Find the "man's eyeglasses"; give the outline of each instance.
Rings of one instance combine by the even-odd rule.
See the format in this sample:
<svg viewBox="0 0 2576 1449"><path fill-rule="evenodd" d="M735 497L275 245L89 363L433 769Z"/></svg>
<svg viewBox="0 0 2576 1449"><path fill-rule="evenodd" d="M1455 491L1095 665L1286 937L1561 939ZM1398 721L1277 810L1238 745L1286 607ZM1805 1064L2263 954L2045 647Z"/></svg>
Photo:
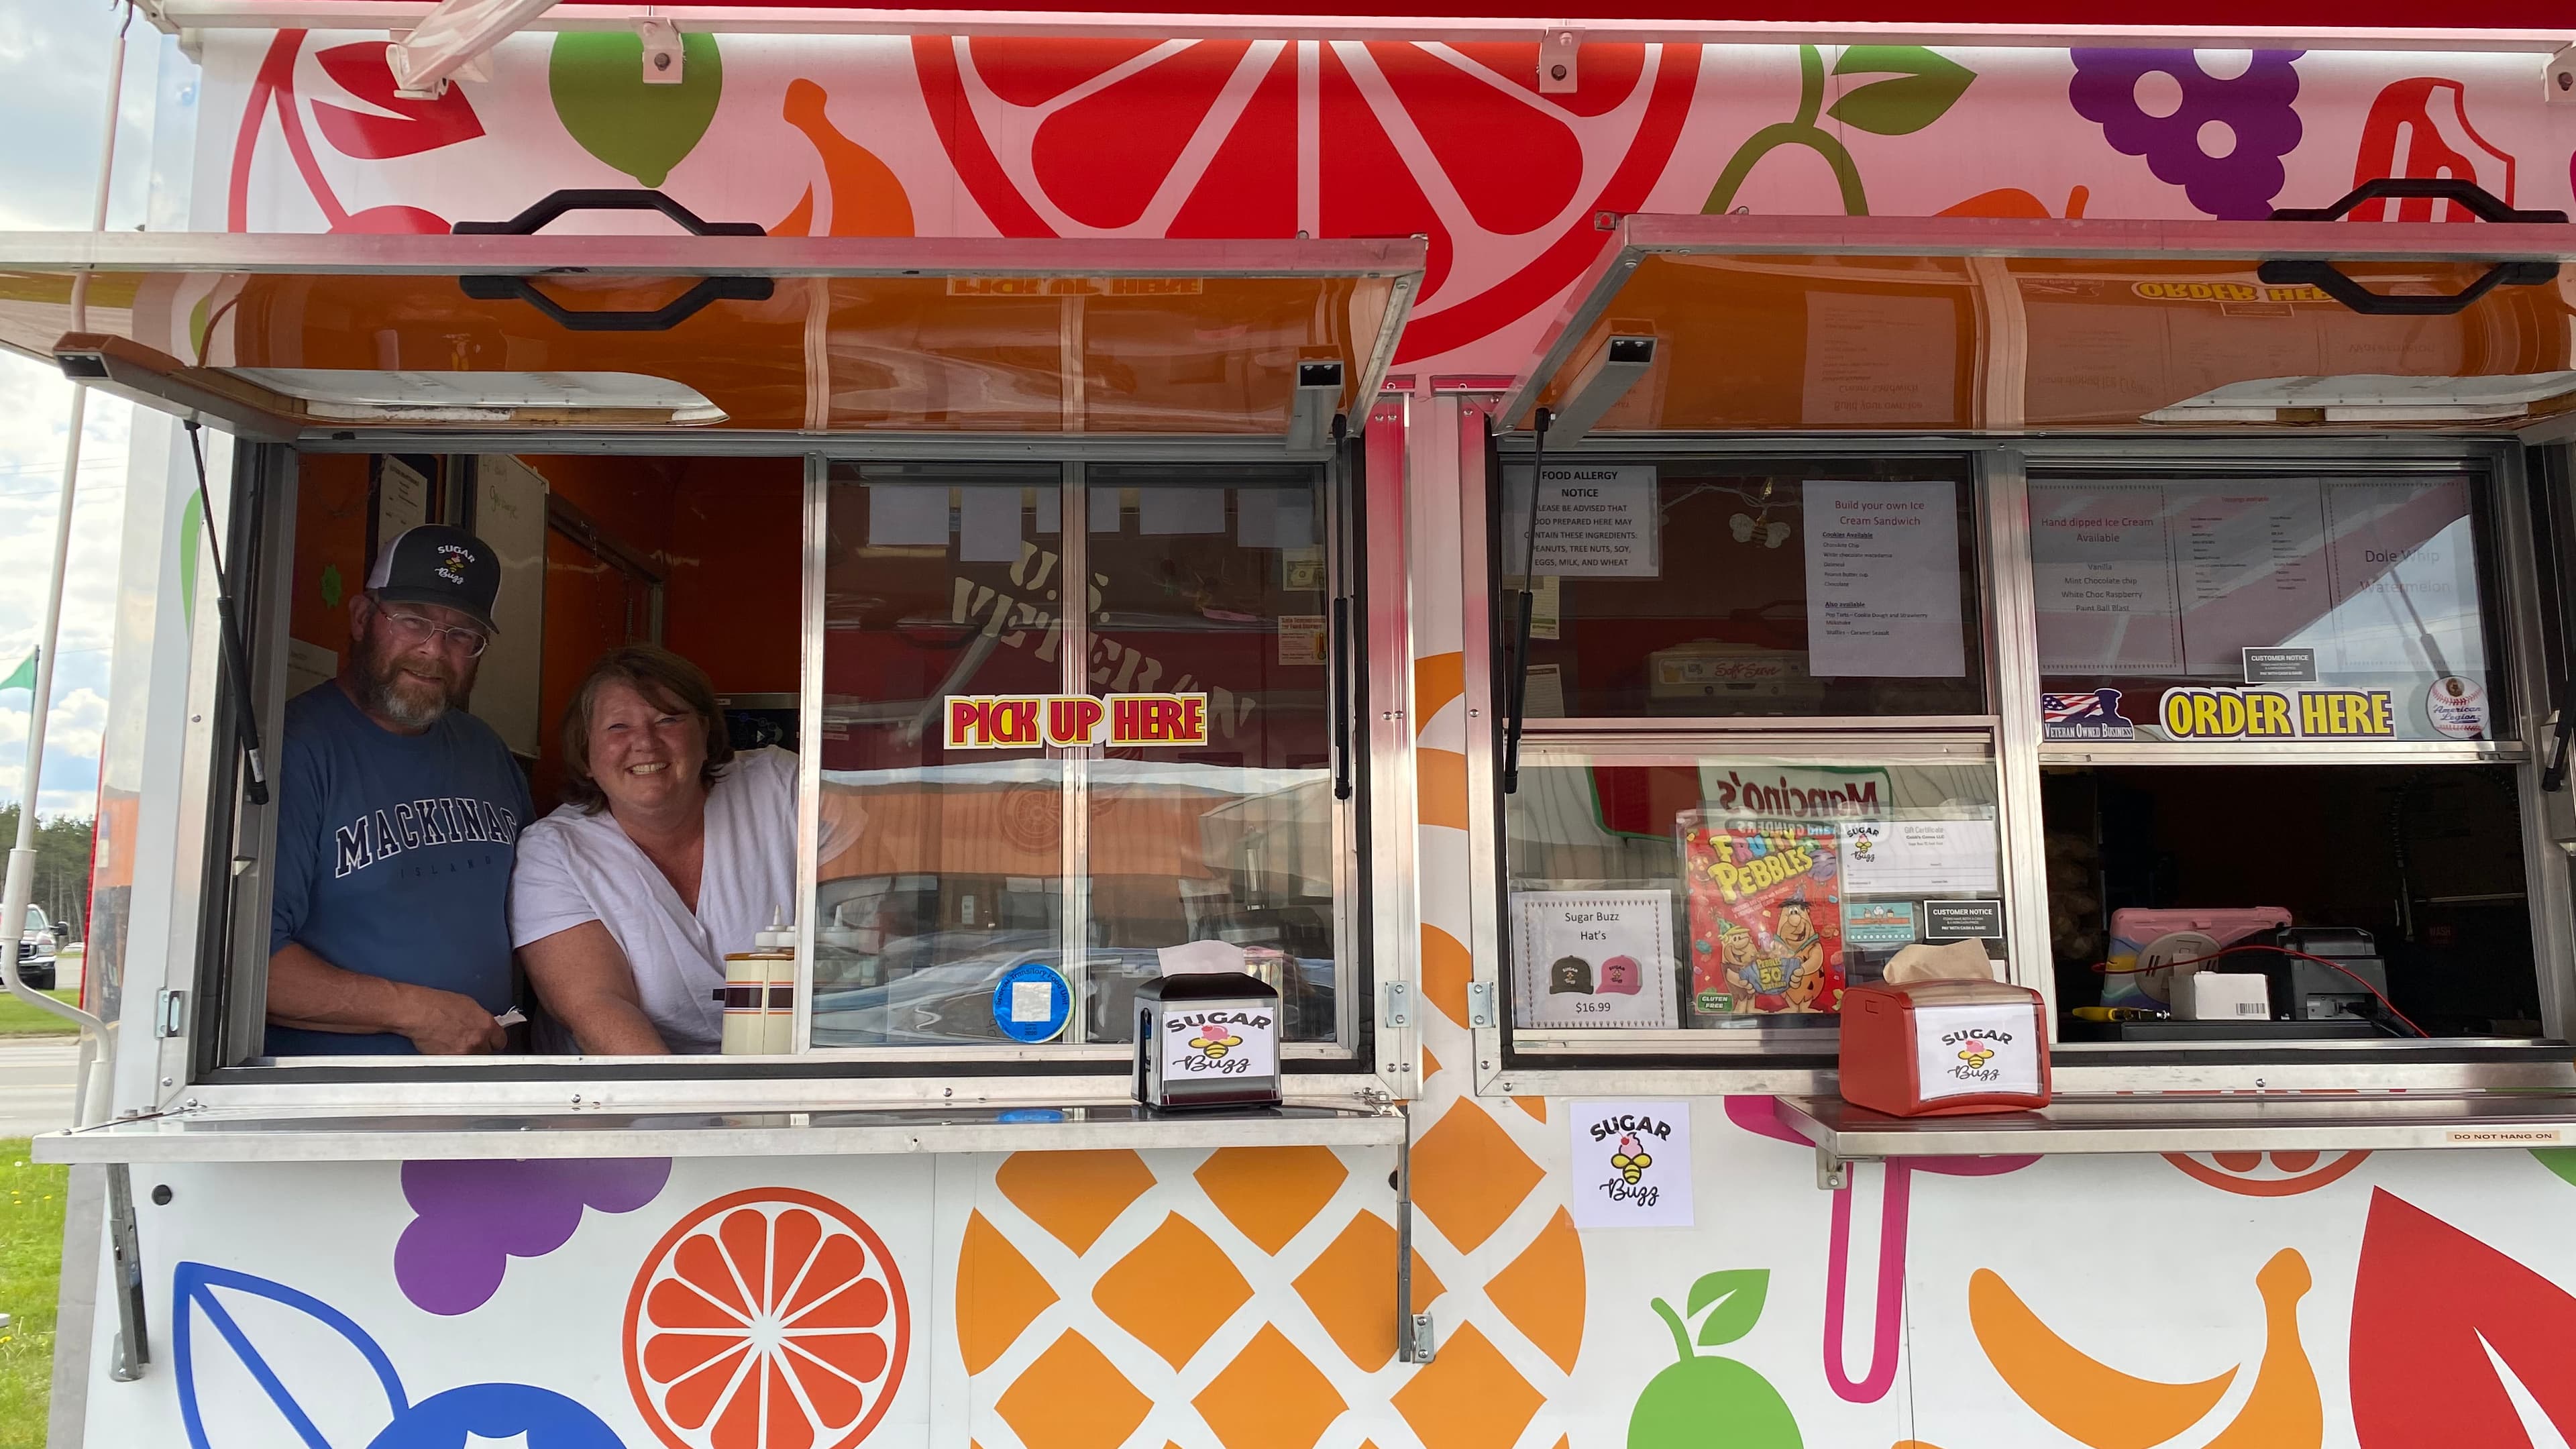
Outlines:
<svg viewBox="0 0 2576 1449"><path fill-rule="evenodd" d="M415 648L437 637L441 647L463 653L468 658L479 657L488 646L488 636L478 628L462 626L444 626L425 616L391 609L377 603L374 611L385 620L396 640L406 648Z"/></svg>

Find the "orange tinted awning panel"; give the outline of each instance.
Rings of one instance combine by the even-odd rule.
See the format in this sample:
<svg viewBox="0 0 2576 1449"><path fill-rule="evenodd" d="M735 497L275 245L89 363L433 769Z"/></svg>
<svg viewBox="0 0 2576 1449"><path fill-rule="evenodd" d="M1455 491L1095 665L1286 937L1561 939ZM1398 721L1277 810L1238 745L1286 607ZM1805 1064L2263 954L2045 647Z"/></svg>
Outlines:
<svg viewBox="0 0 2576 1449"><path fill-rule="evenodd" d="M2272 380L2371 377L2381 390L2439 397L2442 380L2525 377L2569 370L2575 309L2554 265L2576 255L2576 228L2561 224L2204 223L1633 216L1553 329L1505 414L1514 428L1528 429L1536 405L1591 420L1592 435L1661 432L2015 431L2165 429L2198 414L2185 405L2219 390ZM2322 260L2373 297L2399 298L2395 316L2357 309L2308 277ZM2436 304L2480 285L2499 264L2508 269L2476 299L2445 313ZM1603 368L1618 338L1651 365Z"/></svg>
<svg viewBox="0 0 2576 1449"><path fill-rule="evenodd" d="M1349 414L1373 395L1423 268L1422 242L1149 242L669 237L52 236L0 236L0 343L187 407L246 410L292 429L366 425L711 427L837 433L888 430L956 434L1286 436L1299 407ZM405 376L423 381L421 403L362 410ZM73 317L72 275L91 270L84 316Z"/></svg>

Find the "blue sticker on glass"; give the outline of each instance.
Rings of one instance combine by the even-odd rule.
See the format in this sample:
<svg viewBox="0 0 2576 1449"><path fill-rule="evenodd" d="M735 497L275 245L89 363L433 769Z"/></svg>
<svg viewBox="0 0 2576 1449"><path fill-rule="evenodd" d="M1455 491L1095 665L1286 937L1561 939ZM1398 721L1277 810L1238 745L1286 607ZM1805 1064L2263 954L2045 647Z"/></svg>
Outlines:
<svg viewBox="0 0 2576 1449"><path fill-rule="evenodd" d="M1053 967L1039 961L1025 961L1006 970L993 992L992 1009L997 1027L1012 1040L1032 1044L1050 1041L1062 1033L1069 1019L1072 997L1065 977Z"/></svg>
<svg viewBox="0 0 2576 1449"><path fill-rule="evenodd" d="M1010 1124L1044 1123L1048 1124L1061 1123L1067 1120L1067 1115L1062 1109L1044 1108L1017 1108L1001 1110L996 1116L996 1122Z"/></svg>

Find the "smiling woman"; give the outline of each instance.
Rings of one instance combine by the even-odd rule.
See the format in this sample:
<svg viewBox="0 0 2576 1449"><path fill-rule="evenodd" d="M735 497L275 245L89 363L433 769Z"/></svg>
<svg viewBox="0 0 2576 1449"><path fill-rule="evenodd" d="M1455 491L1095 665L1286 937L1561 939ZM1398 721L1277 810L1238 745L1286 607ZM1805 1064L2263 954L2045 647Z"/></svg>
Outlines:
<svg viewBox="0 0 2576 1449"><path fill-rule="evenodd" d="M722 1013L715 1000L726 955L746 950L794 898L797 779L795 756L773 747L734 753L712 684L696 664L657 646L629 644L599 658L563 716L566 804L524 832L511 894L512 936L539 999L586 1053L713 1052L721 1039Z"/></svg>

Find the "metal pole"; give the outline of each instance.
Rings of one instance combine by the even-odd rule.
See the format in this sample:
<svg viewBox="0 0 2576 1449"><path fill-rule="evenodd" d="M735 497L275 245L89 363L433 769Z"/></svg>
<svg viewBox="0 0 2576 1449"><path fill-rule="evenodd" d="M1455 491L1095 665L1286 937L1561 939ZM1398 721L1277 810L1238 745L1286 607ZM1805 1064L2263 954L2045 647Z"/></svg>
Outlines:
<svg viewBox="0 0 2576 1449"><path fill-rule="evenodd" d="M32 888L35 861L36 815L50 706L85 419L86 388L75 381L70 406L66 459L41 631L38 640L19 816L0 901L0 982L12 996L72 1021L85 1032L97 1034L96 1050L103 1059L109 1049L102 1019L24 984L18 971L19 948ZM91 231L105 231L120 109L127 30L134 16L130 4L112 44L103 139ZM86 331L86 297L90 276L85 270L74 275L71 297L72 331Z"/></svg>

